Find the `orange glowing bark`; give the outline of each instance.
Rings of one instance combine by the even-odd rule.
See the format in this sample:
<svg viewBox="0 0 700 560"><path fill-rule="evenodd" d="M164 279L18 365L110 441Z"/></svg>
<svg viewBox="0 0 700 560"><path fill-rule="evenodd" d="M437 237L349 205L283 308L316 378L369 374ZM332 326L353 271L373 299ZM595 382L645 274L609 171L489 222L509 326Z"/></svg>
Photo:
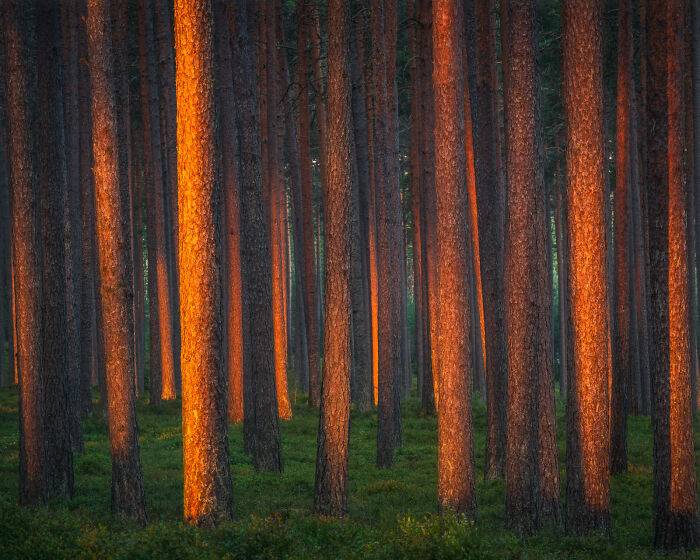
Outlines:
<svg viewBox="0 0 700 560"><path fill-rule="evenodd" d="M569 427L567 474L567 527L570 532L581 533L609 527L609 426L608 417L609 341L606 257L605 200L601 31L601 4L596 0L567 0L564 4L564 93L568 135L567 150L567 173L569 260L568 265L571 330L571 371L568 407Z"/></svg>
<svg viewBox="0 0 700 560"><path fill-rule="evenodd" d="M652 370L654 445L654 545L661 549L694 548L700 544L694 462L690 368L690 331L688 321L689 289L688 272L686 186L683 164L684 136L683 79L685 5L678 0L659 0L650 3L647 14L648 44L648 174L650 263L650 339L652 343Z"/></svg>
<svg viewBox="0 0 700 560"><path fill-rule="evenodd" d="M436 231L439 273L438 288L439 385L440 403L438 410L438 503L441 510L472 516L476 511L474 477L471 416L471 390L467 375L470 365L470 300L468 270L468 226L465 175L466 168L464 138L464 99L465 85L462 60L464 50L463 35L464 24L462 3L455 0L433 0L433 83L435 95L435 178L437 210Z"/></svg>
<svg viewBox="0 0 700 560"><path fill-rule="evenodd" d="M210 526L232 517L232 502L227 439L227 427L222 339L221 294L218 240L220 233L220 188L217 177L216 117L215 96L213 10L211 0L197 2L175 0L175 17L177 117L177 150L188 155L178 159L179 259L182 338L182 395L184 494L184 517L188 524Z"/></svg>

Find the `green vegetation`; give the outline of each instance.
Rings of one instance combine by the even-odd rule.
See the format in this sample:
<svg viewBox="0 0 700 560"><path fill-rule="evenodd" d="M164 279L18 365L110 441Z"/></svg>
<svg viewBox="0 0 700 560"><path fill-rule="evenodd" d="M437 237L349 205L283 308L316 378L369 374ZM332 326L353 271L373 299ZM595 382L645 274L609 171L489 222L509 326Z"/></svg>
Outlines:
<svg viewBox="0 0 700 560"><path fill-rule="evenodd" d="M157 413L141 402L139 409L140 438L150 524L144 530L113 518L110 513L110 461L105 422L93 417L84 423L86 451L75 459L76 496L68 502L37 509L26 509L18 507L18 439L17 390L4 388L0 392L0 558L4 560L34 558L79 560L85 558L247 559L309 558L410 559L518 558L617 559L665 558L651 552L651 432L648 418L631 418L629 437L630 471L613 479L612 511L614 528L611 539L603 537L581 539L550 533L523 540L505 528L503 483L478 483L479 518L474 525L435 515L436 443L435 418L421 416L414 400L407 403L404 410L404 443L393 469L382 471L374 467L376 414L352 414L350 450L350 516L342 521L320 519L310 514L313 496L317 417L301 400L296 403L294 420L283 425L284 475L256 473L242 450L242 427L230 427L230 445L237 521L209 531L187 527L181 522L182 480L181 436L179 402L166 403ZM477 402L475 414L477 465L481 469L485 428L484 405ZM564 424L560 409L559 422L560 462L564 461ZM673 558L700 558L698 553Z"/></svg>

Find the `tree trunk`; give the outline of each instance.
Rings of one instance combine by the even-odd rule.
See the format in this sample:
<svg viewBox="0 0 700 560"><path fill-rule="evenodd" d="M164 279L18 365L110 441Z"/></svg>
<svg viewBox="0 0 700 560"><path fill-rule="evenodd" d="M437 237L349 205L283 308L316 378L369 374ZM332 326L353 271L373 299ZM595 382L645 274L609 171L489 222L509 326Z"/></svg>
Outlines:
<svg viewBox="0 0 700 560"><path fill-rule="evenodd" d="M476 26L477 30L476 59L476 116L475 137L477 192L479 213L480 259L484 293L483 297L486 344L486 367L487 434L484 475L487 480L501 478L504 472L505 450L505 424L507 395L503 295L503 249L504 205L503 186L499 178L498 162L500 149L496 115L496 99L498 95L495 68L494 0L479 0L476 4Z"/></svg>
<svg viewBox="0 0 700 560"><path fill-rule="evenodd" d="M146 520L142 473L140 463L136 422L133 347L132 275L129 236L130 229L128 185L119 169L124 160L119 153L126 149L125 140L120 134L116 104L115 77L109 1L89 0L86 21L92 92L93 142L95 185L95 209L100 218L96 223L97 253L103 331L102 335L105 351L109 438L112 455L112 509L118 514L144 525Z"/></svg>
<svg viewBox="0 0 700 560"><path fill-rule="evenodd" d="M506 510L509 523L519 534L530 534L545 526L557 526L559 519L559 485L552 370L549 348L550 318L547 294L541 288L548 283L549 268L547 258L547 213L538 170L541 168L537 108L535 1L509 2L506 8L508 18L507 41L509 46L504 97L508 118L506 122L508 193L508 219L505 242L505 302L507 330L506 335L509 379L507 408L506 487Z"/></svg>
<svg viewBox="0 0 700 560"><path fill-rule="evenodd" d="M650 325L654 442L654 546L661 549L696 548L699 542L693 444L690 369L690 333L687 319L689 300L687 249L685 177L682 162L684 146L683 75L683 28L685 15L683 3L672 0L658 0L650 2L646 22L648 33L647 61L648 65L647 101L648 137L647 183L649 204L650 278L651 284L649 318Z"/></svg>
<svg viewBox="0 0 700 560"><path fill-rule="evenodd" d="M19 500L21 505L36 505L44 502L47 498L44 425L45 409L45 373L42 367L43 346L42 331L42 291L41 230L39 220L39 199L34 158L30 102L32 95L29 74L35 63L34 54L29 47L31 40L28 36L32 13L24 9L18 0L5 2L3 11L4 37L6 57L8 133L14 139L8 146L8 155L11 165L12 220L13 298L15 305L15 318L21 322L22 328L17 331L15 340L18 365L22 372L19 389L20 422L19 427Z"/></svg>
<svg viewBox="0 0 700 560"><path fill-rule="evenodd" d="M218 251L221 235L221 191L217 175L215 76L213 8L210 0L195 5L185 0L175 0L175 20L177 108L177 143L181 152L188 155L178 159L179 259L182 338L182 393L184 480L184 514L186 523L208 527L232 517L232 502L227 433L226 400L226 383L223 366L221 299L221 274Z"/></svg>
<svg viewBox="0 0 700 560"><path fill-rule="evenodd" d="M470 322L471 318L468 271L468 228L465 173L464 118L464 94L466 82L464 76L462 58L464 51L464 18L462 3L454 0L433 0L433 85L435 96L435 176L437 211L436 229L437 249L436 257L439 264L438 309L439 400L438 417L438 504L441 511L473 516L476 510L471 403L471 389L468 374L471 359Z"/></svg>
<svg viewBox="0 0 700 560"><path fill-rule="evenodd" d="M235 66L234 87L237 121L241 135L241 253L243 276L243 292L244 361L249 360L249 366L244 369L244 431L246 448L252 452L254 466L260 470L282 471L282 467L274 363L274 337L272 324L270 239L263 200L260 124L254 76L254 57L248 34L247 11L242 4L230 12L230 23L235 22L233 36L233 60L238 62Z"/></svg>
<svg viewBox="0 0 700 560"><path fill-rule="evenodd" d="M568 531L581 534L596 530L609 531L609 469L610 447L608 410L609 348L608 304L606 260L606 241L601 30L601 3L597 0L566 0L564 7L564 95L568 137L567 146L567 184L568 290L571 332L570 385L568 399L567 504L566 518Z"/></svg>
<svg viewBox="0 0 700 560"><path fill-rule="evenodd" d="M347 509L347 494L351 357L351 295L350 291L351 229L352 156L351 137L352 132L350 79L348 69L348 4L342 0L331 0L329 4L328 96L327 181L325 194L326 214L326 275L327 287L325 304L327 316L320 416L318 437L314 509L321 514L343 516Z"/></svg>
<svg viewBox="0 0 700 560"><path fill-rule="evenodd" d="M68 395L67 314L64 229L63 209L67 203L67 193L65 148L63 140L63 111L60 50L60 14L58 4L45 0L37 3L36 19L37 31L37 45L41 45L44 66L41 72L37 72L38 88L38 103L34 126L43 133L37 135L37 162L43 249L43 353L45 412L45 454L48 497L71 497L74 487L72 446L70 432L70 402Z"/></svg>

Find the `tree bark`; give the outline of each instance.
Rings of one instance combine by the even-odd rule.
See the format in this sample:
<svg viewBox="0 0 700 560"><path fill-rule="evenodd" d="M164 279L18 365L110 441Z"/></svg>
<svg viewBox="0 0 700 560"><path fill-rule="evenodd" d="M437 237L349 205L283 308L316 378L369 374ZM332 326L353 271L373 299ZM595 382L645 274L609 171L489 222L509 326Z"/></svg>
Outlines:
<svg viewBox="0 0 700 560"><path fill-rule="evenodd" d="M327 287L325 303L327 317L320 415L317 450L315 496L314 508L318 513L336 516L345 515L347 508L348 449L349 440L351 352L351 226L352 158L351 136L352 132L350 79L348 68L348 4L342 0L331 0L329 4L328 97L327 182L325 194L326 224L326 275Z"/></svg>
<svg viewBox="0 0 700 560"><path fill-rule="evenodd" d="M690 333L687 319L689 300L687 246L685 177L682 162L684 146L683 75L683 29L685 14L683 3L675 0L657 0L649 3L646 22L648 33L647 63L648 67L647 86L648 150L647 173L650 255L650 298L649 321L650 325L654 443L654 546L661 549L696 548L700 540L698 522L693 443L690 370Z"/></svg>
<svg viewBox="0 0 700 560"><path fill-rule="evenodd" d="M175 17L177 120L177 144L181 153L187 153L187 157L178 158L179 260L182 339L182 389L184 480L184 516L187 523L203 526L210 526L232 517L232 501L227 434L226 387L222 341L221 292L221 274L218 251L221 237L221 190L217 175L215 78L213 9L211 0L194 4L185 0L175 0Z"/></svg>
<svg viewBox="0 0 700 560"><path fill-rule="evenodd" d="M568 531L581 534L596 530L609 531L609 468L610 446L608 409L609 347L608 303L606 261L605 200L601 31L601 4L599 0L566 0L564 7L564 95L568 137L567 147L568 277L568 290L571 332L570 385L568 403L567 500L566 522Z"/></svg>
<svg viewBox="0 0 700 560"><path fill-rule="evenodd" d="M507 331L506 335L509 379L507 408L506 485L506 510L509 523L519 534L530 534L545 526L557 526L559 519L559 485L552 370L549 348L550 318L547 295L541 288L548 283L549 268L547 258L547 213L538 170L542 164L540 160L537 106L535 4L533 0L507 2L506 10L509 24L507 30L508 52L504 98L508 118L506 123L508 192L508 219L505 242L505 302Z"/></svg>
<svg viewBox="0 0 700 560"><path fill-rule="evenodd" d="M461 57L464 52L464 17L462 3L454 0L433 0L433 86L435 94L435 176L437 211L436 232L439 273L437 306L438 310L439 399L438 418L438 504L441 511L450 511L472 517L476 509L474 481L471 393L468 373L471 359L470 322L471 318L468 271L468 228L465 175L464 116L464 93L466 84Z"/></svg>

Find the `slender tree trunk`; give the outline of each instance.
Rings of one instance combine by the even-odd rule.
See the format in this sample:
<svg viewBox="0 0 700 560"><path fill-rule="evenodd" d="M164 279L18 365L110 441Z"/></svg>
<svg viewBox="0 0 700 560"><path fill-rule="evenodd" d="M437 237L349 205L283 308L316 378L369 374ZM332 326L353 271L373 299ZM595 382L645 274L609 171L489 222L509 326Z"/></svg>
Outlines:
<svg viewBox="0 0 700 560"><path fill-rule="evenodd" d="M29 73L35 62L34 54L29 47L29 27L33 23L32 12L25 10L18 0L3 3L3 23L6 58L8 131L13 140L8 146L8 155L11 163L12 221L12 242L13 298L16 307L14 318L23 325L16 333L18 367L22 372L19 389L20 424L19 429L19 500L21 505L35 505L45 502L47 495L47 485L44 437L45 397L45 375L42 365L43 348L42 325L42 243L39 219L39 199L34 158L30 101L32 97Z"/></svg>
<svg viewBox="0 0 700 560"><path fill-rule="evenodd" d="M216 124L216 106L214 84L214 15L211 1L200 2L195 5L185 0L175 0L176 77L177 93L177 143L182 154L186 149L187 157L178 158L179 259L182 338L182 385L184 484L184 514L186 522L195 525L210 526L232 517L232 500L227 435L226 386L222 340L221 293L221 273L217 246L221 238L221 191L217 176Z"/></svg>
<svg viewBox="0 0 700 560"><path fill-rule="evenodd" d="M161 124L158 107L159 92L157 79L152 11L152 3L148 0L141 0L142 4L140 12L140 72L142 117L144 126L145 161L149 180L147 187L151 192L149 207L150 216L149 227L153 233L154 268L149 268L150 280L156 284L153 289L157 301L152 302L151 313L156 313L151 323L157 330L158 345L154 344L156 333L151 330L151 357L153 358L153 346L160 351L160 395L152 395L152 402L157 405L160 399L169 400L176 398L177 390L177 381L175 355L173 308L169 278L170 274L165 195L167 187L163 173L164 164L163 159Z"/></svg>
<svg viewBox="0 0 700 560"><path fill-rule="evenodd" d="M690 332L687 319L689 299L687 247L685 178L682 163L684 145L683 120L683 29L685 14L683 3L675 0L657 0L649 3L646 22L648 33L648 94L647 183L649 203L650 276L651 284L649 317L652 346L652 375L654 450L654 546L662 549L693 548L698 546L700 536L698 524L693 444L690 368Z"/></svg>
<svg viewBox="0 0 700 560"><path fill-rule="evenodd" d="M508 220L505 243L505 293L509 382L507 410L506 485L506 510L510 525L520 534L529 534L545 526L557 526L559 519L559 485L552 371L549 347L549 328L550 312L542 286L547 284L550 268L547 261L547 213L538 172L540 160L537 106L535 4L533 0L518 1L506 5L508 18L507 37L509 55L506 60L508 79L505 83L505 104L508 117L506 122L508 191ZM540 294L533 298L529 294Z"/></svg>
<svg viewBox="0 0 700 560"><path fill-rule="evenodd" d="M568 290L571 331L570 385L568 403L567 496L567 530L577 534L609 529L609 469L610 447L608 410L609 348L608 303L606 261L605 201L601 27L601 3L597 0L566 0L564 7L564 93L568 138L567 146Z"/></svg>
<svg viewBox="0 0 700 560"><path fill-rule="evenodd" d="M45 0L40 0L37 5L36 19L37 31L37 45L41 45L44 66L42 72L37 72L38 90L37 116L33 126L43 132L37 135L37 162L43 249L43 353L42 366L44 370L45 424L44 428L46 461L47 497L71 497L74 487L72 446L70 432L70 401L68 395L67 314L64 229L63 209L67 203L67 186L65 152L63 137L63 111L60 48L60 13L58 4Z"/></svg>
<svg viewBox="0 0 700 560"><path fill-rule="evenodd" d="M235 120L235 102L232 79L233 75L229 26L225 3L217 0L215 8L218 76L216 82L220 112L220 136L222 160L222 182L224 205L223 222L224 226L225 274L226 281L224 291L226 365L228 393L228 417L230 421L238 423L243 422L243 375L244 367L243 314L242 305L243 301L240 241L240 171L238 165L238 132Z"/></svg>
<svg viewBox="0 0 700 560"><path fill-rule="evenodd" d="M628 392L631 376L631 323L630 256L629 252L630 222L629 202L632 176L631 171L631 88L632 54L631 31L631 8L629 0L620 0L618 8L616 131L616 180L614 202L614 284L613 344L614 348L612 373L610 462L611 474L617 474L627 469L627 422Z"/></svg>
<svg viewBox="0 0 700 560"><path fill-rule="evenodd" d="M115 73L111 32L110 5L108 0L89 0L86 21L92 92L93 142L95 185L95 209L100 218L97 222L97 255L104 345L105 349L108 419L110 443L112 455L112 508L117 514L144 524L146 520L142 473L140 464L135 405L133 341L132 275L129 236L130 230L128 185L119 169L124 160L119 153L126 149L125 138L120 134L116 104Z"/></svg>
<svg viewBox="0 0 700 560"><path fill-rule="evenodd" d="M568 276L567 272L568 260L568 240L566 234L567 217L565 204L566 204L565 179L562 175L561 169L558 165L557 175L558 175L556 216L557 228L557 259L559 310L559 367L560 397L566 401L569 385L569 359L568 344L569 336L568 331L569 319L568 302Z"/></svg>
<svg viewBox="0 0 700 560"><path fill-rule="evenodd" d="M262 180L263 172L260 142L260 124L254 76L254 57L248 34L247 11L242 4L230 12L230 22L235 22L233 36L233 60L238 62L235 66L234 87L237 121L241 135L241 254L243 274L243 291L244 363L247 359L250 365L244 368L244 431L246 448L251 451L255 468L262 470L282 471L282 467L274 363L274 336L272 324L270 238L265 215Z"/></svg>
<svg viewBox="0 0 700 560"><path fill-rule="evenodd" d="M328 96L327 179L325 195L326 213L326 275L327 287L325 304L327 316L320 416L318 437L314 509L319 513L342 517L347 509L347 495L351 354L351 246L352 149L351 95L348 65L348 4L342 0L332 0L329 4Z"/></svg>
<svg viewBox="0 0 700 560"><path fill-rule="evenodd" d="M476 26L477 30L476 59L476 125L475 141L480 247L479 257L484 290L484 328L486 339L486 362L487 437L484 475L486 479L500 478L504 475L505 447L505 426L507 394L503 297L503 207L504 203L503 186L500 180L498 164L500 149L496 115L497 87L495 65L494 0L477 0L476 5Z"/></svg>
<svg viewBox="0 0 700 560"><path fill-rule="evenodd" d="M439 365L438 452L438 502L440 510L473 516L476 510L471 403L471 390L468 373L471 356L470 327L470 304L468 270L468 226L466 197L463 98L466 84L461 57L464 52L464 17L462 3L454 0L433 0L433 86L435 94L435 178L437 209L436 232L439 275L437 308L439 320L437 324Z"/></svg>

